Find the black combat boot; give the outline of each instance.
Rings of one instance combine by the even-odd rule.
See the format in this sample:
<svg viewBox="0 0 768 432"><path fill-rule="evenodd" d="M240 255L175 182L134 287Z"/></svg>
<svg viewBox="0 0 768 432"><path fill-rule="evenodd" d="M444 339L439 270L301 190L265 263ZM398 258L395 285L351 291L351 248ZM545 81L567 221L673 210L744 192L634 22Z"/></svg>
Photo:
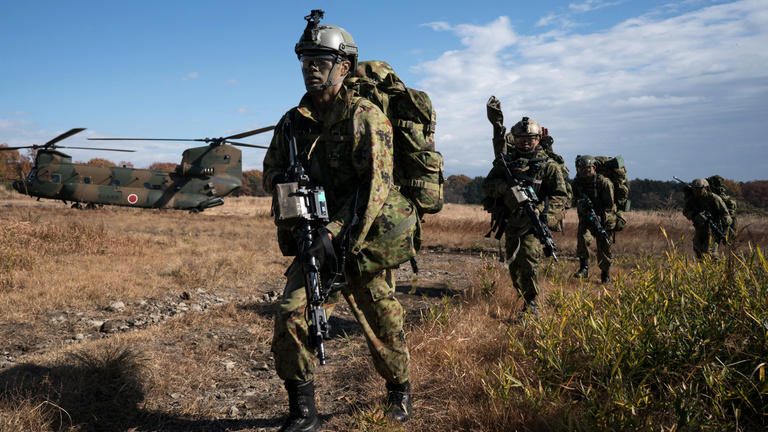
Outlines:
<svg viewBox="0 0 768 432"><path fill-rule="evenodd" d="M526 300L522 310L523 313L526 313L534 316L538 316L538 307L537 303L535 299L530 299L532 300Z"/></svg>
<svg viewBox="0 0 768 432"><path fill-rule="evenodd" d="M610 274L609 271L605 270L603 270L602 272L601 270L601 275L600 277L601 283L607 283L611 282Z"/></svg>
<svg viewBox="0 0 768 432"><path fill-rule="evenodd" d="M580 258L579 260L580 262L580 266L578 270L573 274L573 278L584 279L588 278L589 274L589 270L588 261L587 259Z"/></svg>
<svg viewBox="0 0 768 432"><path fill-rule="evenodd" d="M386 413L389 418L398 422L404 422L408 420L412 414L413 410L412 403L411 387L409 381L402 384L393 384L387 383L386 386L388 392Z"/></svg>
<svg viewBox="0 0 768 432"><path fill-rule="evenodd" d="M282 432L312 432L320 430L320 421L318 417L315 402L315 390L313 381L303 381L287 380L285 385L289 398L289 415L280 430Z"/></svg>

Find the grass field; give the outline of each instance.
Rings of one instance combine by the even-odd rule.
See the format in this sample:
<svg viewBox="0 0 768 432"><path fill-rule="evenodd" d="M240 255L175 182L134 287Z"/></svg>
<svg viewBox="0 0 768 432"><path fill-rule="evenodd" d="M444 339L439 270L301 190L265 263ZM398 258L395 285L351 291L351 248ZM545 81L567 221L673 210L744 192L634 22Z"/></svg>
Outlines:
<svg viewBox="0 0 768 432"><path fill-rule="evenodd" d="M426 218L420 276L398 271L399 296L408 311L408 334L417 414L406 429L419 431L602 430L763 430L768 424L768 267L761 251L768 243L768 218L741 215L739 239L716 261L695 262L691 257L692 226L678 213L633 212L615 244L615 283L609 286L570 278L575 268L575 213L568 212L564 234L554 234L562 257L560 263L544 262L541 268L543 310L539 318L518 319L519 302L503 266L495 260L496 242L484 238L489 216L476 206L447 205L442 213ZM57 202L29 200L5 193L0 196L0 431L67 431L114 430L150 431L277 430L287 402L269 352L272 306L281 290L288 259L279 255L267 199L230 198L225 205L200 214L110 207L91 211L73 210ZM371 366L365 344L351 317L342 309L334 323L338 329L328 346L333 360L318 373L318 400L327 430L400 430L382 419L383 385Z"/></svg>

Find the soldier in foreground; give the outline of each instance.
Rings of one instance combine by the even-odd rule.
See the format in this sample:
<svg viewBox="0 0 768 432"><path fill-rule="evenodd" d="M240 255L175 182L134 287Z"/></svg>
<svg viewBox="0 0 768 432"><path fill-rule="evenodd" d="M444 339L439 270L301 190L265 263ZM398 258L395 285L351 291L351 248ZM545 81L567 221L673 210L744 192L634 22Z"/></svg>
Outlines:
<svg viewBox="0 0 768 432"><path fill-rule="evenodd" d="M726 229L732 225L732 219L725 203L720 197L709 190L709 184L706 179L694 179L685 194L685 202L683 210L684 217L693 222L695 233L693 239L693 247L696 257L700 259L709 254L717 255L719 243L724 243L726 239Z"/></svg>
<svg viewBox="0 0 768 432"><path fill-rule="evenodd" d="M615 227L616 222L613 184L609 179L596 172L596 160L593 156L583 155L577 157L576 164L577 174L572 185L579 220L577 236L577 255L580 264L579 268L573 276L577 278L588 278L591 238L594 237L597 241L597 252L598 264L601 271L600 279L602 283L610 282L610 268L612 260L610 234Z"/></svg>
<svg viewBox="0 0 768 432"><path fill-rule="evenodd" d="M524 116L510 131L514 144L504 152L496 152L498 156L483 184L486 205L496 220L497 238L503 233L505 237L505 251L513 284L525 301L524 311L537 313L536 299L539 292L537 280L537 268L542 254L555 257L555 248L549 230L557 227L562 219L565 206L570 197L561 169L539 146L543 128L535 121ZM525 207L534 204L533 215Z"/></svg>
<svg viewBox="0 0 768 432"><path fill-rule="evenodd" d="M356 67L358 49L350 34L340 27L329 25L318 25L323 11L314 11L307 18L307 27L295 48L300 64L307 92L296 107L287 112L280 121L264 161L264 189L273 192L288 179L286 173L292 163L289 144L295 143L296 156L312 187L321 188L327 201L328 222L314 232L316 240L311 249L320 251L322 273L336 272L345 282L335 283L361 325L377 371L385 380L388 393L387 415L397 421L405 421L413 414L409 378L409 356L404 333L404 310L395 297L394 267L409 259L418 221L414 207L392 184L393 161L392 126L382 111L367 100L356 96L343 85L343 80ZM278 375L284 380L289 398L289 416L281 431L314 431L320 428L314 397L314 378L315 360L307 322L306 263L301 261L302 251L290 251L297 233L294 227L278 224L278 241L285 255L299 255L286 272L287 282L276 314L272 348ZM328 254L338 253L338 266L333 269ZM325 304L325 313L330 314L333 310L332 297ZM323 246L331 239L333 252Z"/></svg>

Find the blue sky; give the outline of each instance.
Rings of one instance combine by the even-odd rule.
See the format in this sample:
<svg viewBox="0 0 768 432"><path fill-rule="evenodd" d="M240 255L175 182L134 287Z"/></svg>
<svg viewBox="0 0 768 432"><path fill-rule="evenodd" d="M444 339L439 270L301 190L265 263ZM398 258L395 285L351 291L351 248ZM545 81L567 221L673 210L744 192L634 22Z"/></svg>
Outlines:
<svg viewBox="0 0 768 432"><path fill-rule="evenodd" d="M428 91L438 112L437 145L446 157L447 174L486 175L492 159L491 129L485 117L485 102L492 93L502 101L508 127L525 114L540 121L555 136L555 147L572 166L576 154L623 154L632 178L702 177L716 173L739 180L767 179L765 141L768 131L768 17L768 2L761 0L725 1L697 0L669 1L590 0L523 2L511 1L391 1L381 8L350 1L291 2L221 1L0 1L0 143L19 145L41 143L73 127L89 128L62 145L104 146L84 138L126 136L197 138L227 135L272 124L302 96L303 88L293 46L304 28L303 16L315 7L326 10L325 22L344 26L356 39L363 59L388 60L409 85ZM129 155L81 150L69 151L76 160L104 157L145 167L153 161L179 162L184 143L126 142L116 146L140 150ZM261 168L262 150L244 149L244 168ZM254 144L268 143L269 134L249 139Z"/></svg>

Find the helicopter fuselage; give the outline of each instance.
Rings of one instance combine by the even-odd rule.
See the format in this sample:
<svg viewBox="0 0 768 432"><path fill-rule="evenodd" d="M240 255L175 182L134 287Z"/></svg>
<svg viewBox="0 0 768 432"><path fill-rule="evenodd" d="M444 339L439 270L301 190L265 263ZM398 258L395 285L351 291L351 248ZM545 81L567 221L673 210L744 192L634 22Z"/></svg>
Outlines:
<svg viewBox="0 0 768 432"><path fill-rule="evenodd" d="M230 145L191 147L183 153L181 164L172 172L124 167L100 167L74 163L69 155L56 150L38 150L33 168L25 179L14 181L13 186L18 192L35 197L55 199L77 203L112 205L146 208L165 208L194 210L198 211L224 204L222 199L242 186L241 151Z"/></svg>

